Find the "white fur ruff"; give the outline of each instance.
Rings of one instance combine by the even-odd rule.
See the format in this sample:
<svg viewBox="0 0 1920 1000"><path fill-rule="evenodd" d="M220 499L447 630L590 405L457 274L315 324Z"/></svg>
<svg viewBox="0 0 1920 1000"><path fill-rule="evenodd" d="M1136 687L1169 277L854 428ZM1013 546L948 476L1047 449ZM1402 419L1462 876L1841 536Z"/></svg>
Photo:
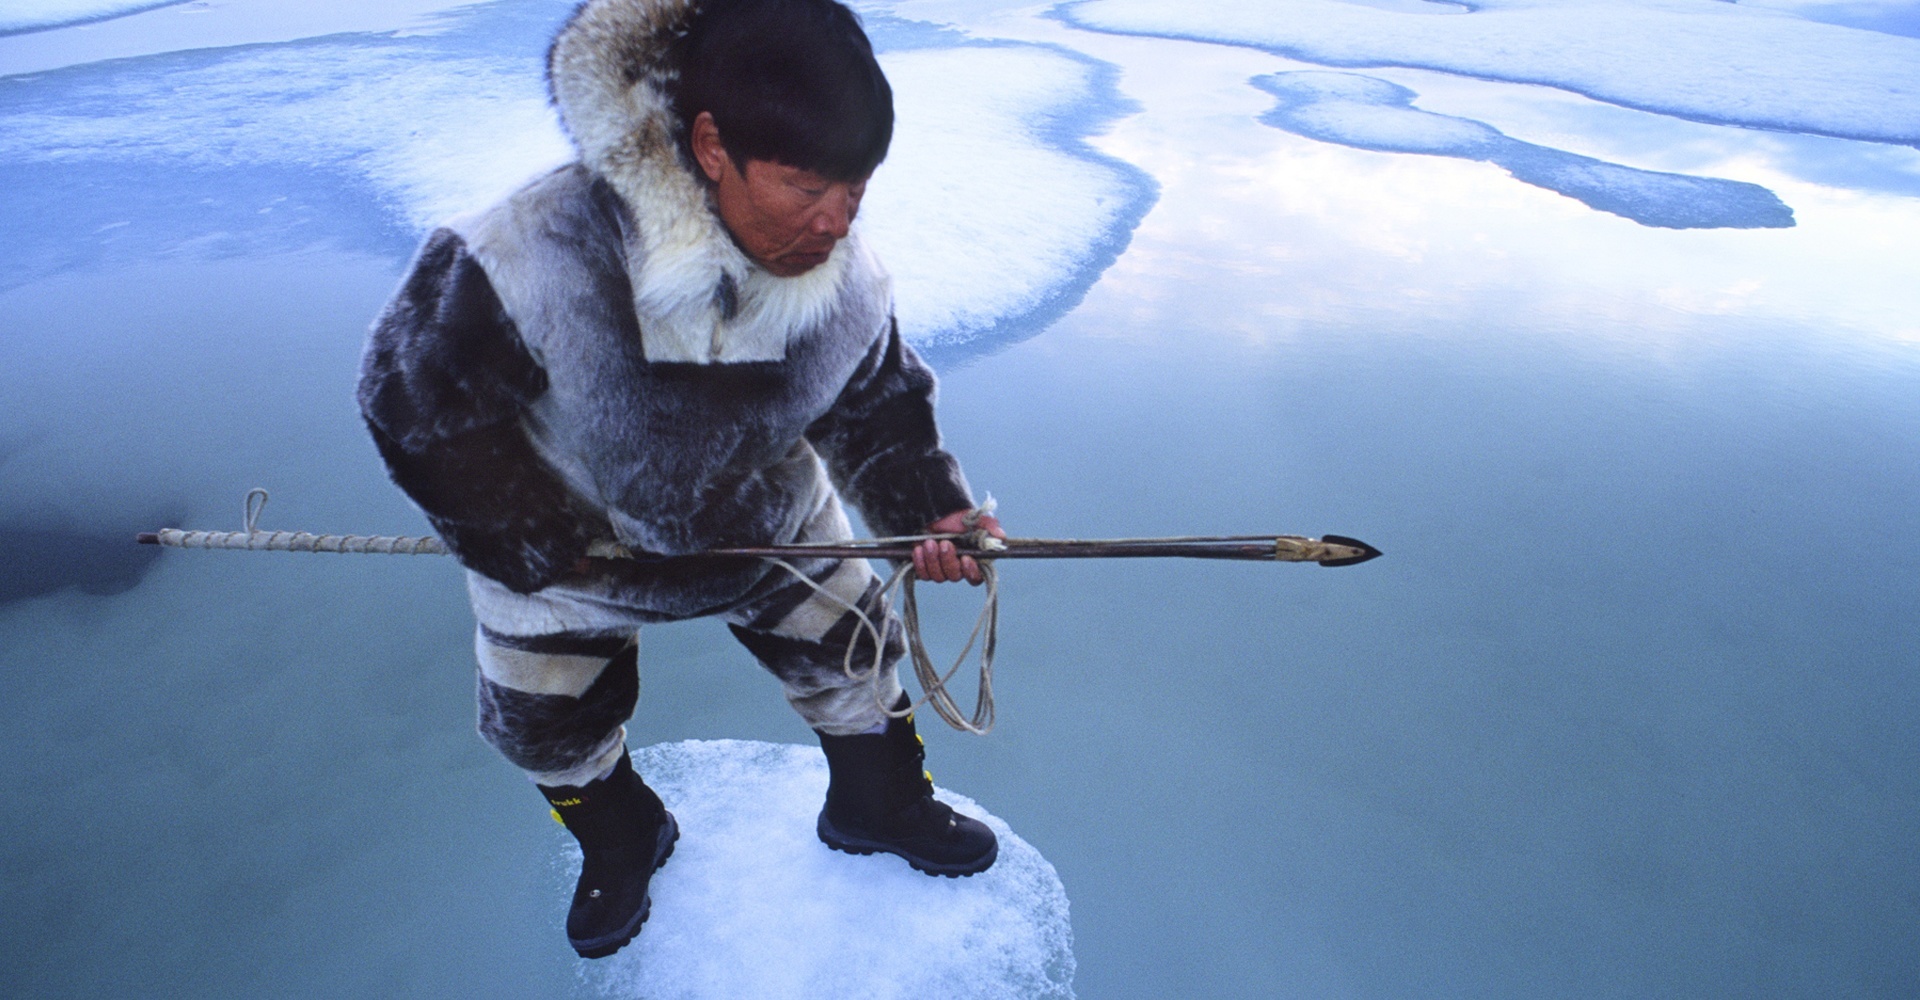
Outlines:
<svg viewBox="0 0 1920 1000"><path fill-rule="evenodd" d="M695 363L729 363L782 360L789 338L828 317L850 272L878 275L878 263L861 247L857 232L841 242L826 262L797 277L780 278L760 267L735 244L711 207L706 187L680 158L669 91L675 72L668 59L672 39L693 11L691 0L588 0L560 33L550 54L549 75L558 112L585 165L606 180L634 214L629 254L634 301L648 360ZM725 315L721 288L730 277L737 309L731 319Z"/></svg>

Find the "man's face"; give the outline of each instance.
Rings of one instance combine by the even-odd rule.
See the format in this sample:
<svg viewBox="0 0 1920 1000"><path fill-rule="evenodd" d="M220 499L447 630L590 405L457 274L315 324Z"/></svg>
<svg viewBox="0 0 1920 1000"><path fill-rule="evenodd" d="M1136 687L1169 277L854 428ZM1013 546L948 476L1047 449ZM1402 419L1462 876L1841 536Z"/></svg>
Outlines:
<svg viewBox="0 0 1920 1000"><path fill-rule="evenodd" d="M866 186L866 179L850 182L830 180L812 172L769 161L748 160L744 172L737 170L721 144L710 114L703 112L696 118L691 134L693 153L704 173L715 186L714 197L719 216L741 249L776 277L797 277L824 262L837 242L846 236Z"/></svg>

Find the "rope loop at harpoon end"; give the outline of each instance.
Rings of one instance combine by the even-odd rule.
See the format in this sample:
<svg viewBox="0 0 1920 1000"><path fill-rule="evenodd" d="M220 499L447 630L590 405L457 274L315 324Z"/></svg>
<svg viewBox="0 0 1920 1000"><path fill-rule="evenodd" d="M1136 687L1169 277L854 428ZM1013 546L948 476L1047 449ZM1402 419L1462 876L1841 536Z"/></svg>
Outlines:
<svg viewBox="0 0 1920 1000"><path fill-rule="evenodd" d="M914 586L915 578L910 562L897 567L865 609L827 590L791 564L772 556L766 560L857 617L860 626L849 640L843 659L843 674L851 679L868 681L875 706L889 717L901 718L928 704L943 721L960 731L984 735L993 729L995 713L992 685L992 672L997 643L999 596L997 574L991 561L979 561L986 598L980 615L965 645L945 674L939 673L925 647ZM882 666L885 656L885 599L896 588L901 591L901 616L908 655L925 696L896 711L881 690ZM974 711L966 716L948 689L948 682L956 675L977 643L980 647L979 678ZM863 673L854 670L854 656L863 638L871 641L874 654L873 667ZM869 610L878 612L882 621L877 625Z"/></svg>
<svg viewBox="0 0 1920 1000"><path fill-rule="evenodd" d="M886 705L879 706L890 716L903 717L920 704L928 704L951 728L984 736L994 727L995 709L992 687L992 672L997 643L999 593L994 560L977 559L986 595L982 610L966 642L944 675L938 671L927 651L922 632L914 584L916 580L911 563L903 564L886 586L890 590L896 581L902 586L902 618L908 654L925 696L899 712ZM997 502L990 494L963 517L961 540L975 551L1005 550L1005 543L989 534L980 522L997 510ZM970 717L964 715L948 688L948 683L959 671L977 642L981 646L975 707Z"/></svg>
<svg viewBox="0 0 1920 1000"><path fill-rule="evenodd" d="M890 716L902 717L920 704L928 704L950 727L983 736L992 730L995 719L995 706L992 688L992 675L997 643L999 594L994 564L984 560L979 562L986 594L983 608L967 641L944 675L937 670L929 655L922 634L912 571L909 565L895 575L902 578L902 618L908 651L916 677L926 695L922 700L899 712L882 706ZM980 646L978 681L975 705L970 717L964 716L957 701L948 689L948 683L960 670L977 642Z"/></svg>

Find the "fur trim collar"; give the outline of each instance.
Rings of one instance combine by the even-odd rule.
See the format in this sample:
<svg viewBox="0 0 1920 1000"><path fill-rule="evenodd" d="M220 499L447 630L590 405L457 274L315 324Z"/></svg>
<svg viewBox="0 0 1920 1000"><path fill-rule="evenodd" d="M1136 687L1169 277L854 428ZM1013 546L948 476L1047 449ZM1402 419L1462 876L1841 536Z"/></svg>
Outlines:
<svg viewBox="0 0 1920 1000"><path fill-rule="evenodd" d="M672 43L694 11L694 0L586 0L557 35L548 55L548 81L559 116L585 165L608 182L632 213L626 236L634 303L648 360L702 363L782 360L789 337L826 319L849 272L878 267L859 245L857 232L841 242L826 262L795 278L779 278L759 267L737 247L710 206L706 187L684 162L679 151L669 89L677 73L670 56Z"/></svg>

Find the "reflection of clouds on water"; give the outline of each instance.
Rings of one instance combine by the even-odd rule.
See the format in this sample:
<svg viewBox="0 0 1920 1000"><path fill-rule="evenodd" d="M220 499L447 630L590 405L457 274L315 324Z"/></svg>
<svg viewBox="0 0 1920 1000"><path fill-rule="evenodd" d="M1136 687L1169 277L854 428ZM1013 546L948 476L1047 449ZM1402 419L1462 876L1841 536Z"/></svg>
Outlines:
<svg viewBox="0 0 1920 1000"><path fill-rule="evenodd" d="M1514 139L1645 170L1709 175L1763 186L1794 207L1797 229L1752 231L1668 230L1641 227L1514 181L1486 165L1437 158L1383 155L1234 126L1272 109L1270 97L1246 85L1249 78L1303 66L1251 48L1067 31L1059 35L1120 66L1126 92L1141 97L1148 113L1118 121L1098 146L1145 170L1161 184L1161 197L1108 281L1129 289L1165 273L1237 272L1281 295L1248 294L1255 314L1224 303L1215 311L1222 334L1271 339L1368 314L1384 330L1432 330L1430 318L1452 308L1490 317L1528 316L1540 335L1564 335L1616 346L1669 344L1684 336L1684 316L1702 311L1811 325L1832 335L1902 341L1920 339L1907 270L1920 213L1920 155L1905 147L1710 125L1608 105L1570 93L1426 71L1387 69L1368 73L1419 93L1421 109L1485 123ZM1114 337L1154 337L1154 320L1115 327ZM1141 302L1131 315L1152 315L1152 303Z"/></svg>
<svg viewBox="0 0 1920 1000"><path fill-rule="evenodd" d="M1678 230L1647 228L1510 179L1486 165L1454 159L1384 155L1269 131L1211 134L1204 118L1172 114L1127 122L1103 143L1110 152L1140 164L1162 182L1161 197L1107 282L1130 290L1124 323L1115 318L1112 338L1157 339L1186 303L1159 303L1148 296L1171 280L1225 273L1241 276L1231 296L1211 303L1209 314L1220 337L1251 341L1284 340L1358 326L1423 338L1480 326L1614 350L1661 352L1700 334L1688 317L1708 313L1803 325L1834 337L1918 342L1910 264L1920 228L1920 200L1813 185L1775 172L1736 145L1718 155L1792 202L1800 224L1787 230ZM1220 70L1221 86L1240 86L1247 73ZM1163 71L1205 73L1198 64L1175 64Z"/></svg>
<svg viewBox="0 0 1920 1000"><path fill-rule="evenodd" d="M1279 106L1261 117L1261 122L1314 139L1385 152L1419 153L1494 162L1522 181L1567 195L1593 207L1648 225L1669 228L1779 228L1793 225L1792 212L1767 189L1750 183L1640 170L1513 139L1481 122L1413 109L1414 91L1373 77L1346 73L1294 72L1258 76L1250 82L1280 99Z"/></svg>
<svg viewBox="0 0 1920 1000"><path fill-rule="evenodd" d="M1910 234L1920 215L1920 153L1908 146L1713 124L1611 104L1564 90L1426 69L1384 67L1367 71L1385 93L1417 92L1418 110L1394 101L1314 100L1320 135L1369 147L1488 155L1527 181L1653 225L1794 222L1797 228L1737 232L1639 227L1514 181L1482 164L1342 149L1237 127L1275 111L1271 98L1247 81L1342 79L1252 42L1250 4L1132 4L1130 34L1079 29L1122 8L1116 1L1075 4L1045 22L1008 16L988 0L901 0L886 9L980 35L1072 46L1119 67L1121 89L1147 112L1118 119L1094 144L1155 178L1161 199L1138 230L1181 235L1132 245L1117 265L1131 283L1165 272L1241 271L1289 291L1258 309L1291 317L1276 324L1222 308L1221 329L1248 325L1258 338L1359 310L1391 328L1423 327L1430 310L1446 307L1535 316L1543 328L1619 343L1669 335L1677 317L1702 311L1817 324L1821 329L1899 341L1920 338L1903 261L1917 251ZM1601 68L1650 92L1670 88L1673 102L1707 98L1682 88L1656 41L1635 47L1646 6L1616 2L1613 33L1582 45L1622 45L1621 58ZM1520 10L1513 4L1482 6L1469 15L1425 0L1387 0L1365 5L1326 0L1327 17L1375 17L1430 26ZM1734 10L1726 16L1816 29L1772 69L1851 58L1864 33L1814 26L1779 12ZM1885 114L1839 74L1800 86L1807 109ZM1535 50L1462 42L1449 56L1528 69ZM1557 14L1542 7L1536 18L1494 23L1552 35ZM1318 31L1298 15L1265 21L1271 33ZM1734 31L1714 52L1745 44L1755 58L1770 47ZM1349 34L1351 46L1398 44L1392 35ZM1570 315L1615 317L1606 324L1572 323ZM1237 34L1209 29L1240 14ZM1142 325L1115 336L1151 336ZM1216 36L1233 45L1187 41ZM1295 132L1315 132L1296 115ZM1714 70L1729 87L1737 74Z"/></svg>
<svg viewBox="0 0 1920 1000"><path fill-rule="evenodd" d="M1617 104L1702 121L1909 144L1920 142L1920 91L1910 85L1920 58L1920 40L1811 22L1785 13L1728 3L1665 4L1654 0L1598 0L1569 4L1535 0L1483 0L1464 16L1415 16L1337 0L1220 0L1202 5L1175 5L1153 0L1093 0L1064 8L1064 17L1087 28L1247 45L1321 65L1419 67L1495 80L1554 86Z"/></svg>

